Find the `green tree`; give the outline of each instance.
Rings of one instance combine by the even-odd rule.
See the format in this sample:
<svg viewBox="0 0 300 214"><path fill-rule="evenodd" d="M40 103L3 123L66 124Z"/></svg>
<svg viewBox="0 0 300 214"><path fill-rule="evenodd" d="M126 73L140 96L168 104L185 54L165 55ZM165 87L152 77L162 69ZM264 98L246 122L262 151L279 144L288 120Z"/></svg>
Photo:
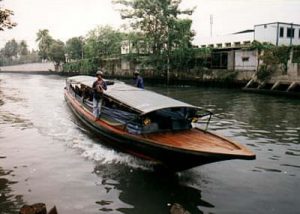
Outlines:
<svg viewBox="0 0 300 214"><path fill-rule="evenodd" d="M19 43L14 40L16 39L12 39L5 44L5 47L0 50L0 64L3 65L14 65L19 64L30 63L39 62L38 52L33 50L31 51L28 50L26 41L23 40Z"/></svg>
<svg viewBox="0 0 300 214"><path fill-rule="evenodd" d="M272 48L274 45L270 43L265 43L267 42L262 43L256 40L254 40L251 44L249 48L246 49L252 50L256 50L257 52L257 69L255 70L259 71L260 69L260 61L262 57L262 53L265 51L272 49ZM265 70L265 68L262 69Z"/></svg>
<svg viewBox="0 0 300 214"><path fill-rule="evenodd" d="M162 69L166 70L167 82L169 79L169 64L171 51L178 45L178 39L175 38L176 32L180 31L185 35L190 35L181 37L181 39L186 38L191 38L191 30L186 28L188 25L186 21L184 25L179 25L184 22L179 23L180 19L179 16L184 14L189 15L193 14L194 9L182 10L178 8L182 0L116 0L113 2L124 7L120 10L122 19L129 19L133 28L143 33L145 37L146 42L150 44L153 52L150 61L151 65L158 70ZM183 26L184 28L179 28Z"/></svg>
<svg viewBox="0 0 300 214"><path fill-rule="evenodd" d="M298 46L294 46L292 52L293 50L293 55L292 62L295 63L300 63L300 45L296 45Z"/></svg>
<svg viewBox="0 0 300 214"><path fill-rule="evenodd" d="M124 37L124 34L116 30L109 26L98 26L97 28L89 32L85 41L84 52L85 52L87 56L85 57L90 58L96 57L99 58L115 55L115 54L119 55L121 50L121 43Z"/></svg>
<svg viewBox="0 0 300 214"><path fill-rule="evenodd" d="M16 26L16 23L12 21L11 21L10 17L15 14L13 12L13 11L8 9L2 8L0 4L0 31L3 31L5 28L10 29ZM0 0L1 3L2 0Z"/></svg>
<svg viewBox="0 0 300 214"><path fill-rule="evenodd" d="M258 62L257 71L256 75L258 79L263 81L266 80L271 77L274 72L279 69L278 65L281 65L281 67L283 74L287 74L287 66L290 55L291 47L285 46L276 46L270 43L261 43L257 41L254 41L249 48L257 50L258 54ZM260 60L262 60L262 63L260 63Z"/></svg>
<svg viewBox="0 0 300 214"><path fill-rule="evenodd" d="M272 46L271 48L267 49L264 50L264 54L261 57L262 61L263 59L263 64L265 65L273 71L275 71L276 70L278 65L282 65L284 67L281 67L284 74L288 73L287 72L287 66L290 55L291 48L287 46Z"/></svg>
<svg viewBox="0 0 300 214"><path fill-rule="evenodd" d="M83 58L83 48L84 42L82 37L74 37L70 39L66 42L66 54L67 54L69 59L71 59L75 60Z"/></svg>
<svg viewBox="0 0 300 214"><path fill-rule="evenodd" d="M50 47L54 40L52 38L49 33L49 31L48 29L38 30L36 42L38 42L39 54L42 60L49 59L49 51Z"/></svg>
<svg viewBox="0 0 300 214"><path fill-rule="evenodd" d="M194 32L193 32L189 29L191 29L192 20L186 19L183 19L179 20L174 20L172 26L173 30L170 33L169 39L171 44L172 44L172 48L170 52L171 67L173 70L177 70L182 71L189 69L191 66L191 61L194 60L195 54L192 46L191 41L194 36Z"/></svg>
<svg viewBox="0 0 300 214"><path fill-rule="evenodd" d="M48 55L50 60L55 63L56 66L58 66L62 63L65 62L65 46L63 42L59 40L53 40L49 48L49 52Z"/></svg>
<svg viewBox="0 0 300 214"><path fill-rule="evenodd" d="M28 46L26 42L26 41L23 40L19 43L18 52L20 56L24 56L29 54Z"/></svg>
<svg viewBox="0 0 300 214"><path fill-rule="evenodd" d="M10 59L12 59L12 57L17 57L18 53L18 43L14 40L16 39L13 39L9 41L5 44L3 51L4 56Z"/></svg>

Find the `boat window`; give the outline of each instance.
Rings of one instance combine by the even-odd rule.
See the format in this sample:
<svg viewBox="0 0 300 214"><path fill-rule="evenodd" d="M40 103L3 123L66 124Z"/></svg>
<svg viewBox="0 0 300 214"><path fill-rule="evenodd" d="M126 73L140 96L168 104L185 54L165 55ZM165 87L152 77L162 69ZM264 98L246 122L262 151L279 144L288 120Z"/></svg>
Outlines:
<svg viewBox="0 0 300 214"><path fill-rule="evenodd" d="M191 123L193 118L196 114L196 110L191 108L181 107L177 108L172 108L162 109L148 114L143 117L143 123L144 127L143 128L144 130L148 130L152 132L158 131L169 130L181 130L190 129L191 127Z"/></svg>

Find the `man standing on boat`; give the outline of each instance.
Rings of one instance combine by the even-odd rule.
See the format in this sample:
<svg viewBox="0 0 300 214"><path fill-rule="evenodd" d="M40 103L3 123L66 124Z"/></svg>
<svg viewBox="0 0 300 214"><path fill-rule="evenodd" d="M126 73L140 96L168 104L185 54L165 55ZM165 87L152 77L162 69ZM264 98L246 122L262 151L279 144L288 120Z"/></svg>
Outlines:
<svg viewBox="0 0 300 214"><path fill-rule="evenodd" d="M134 84L136 87L144 89L144 84L143 79L140 75L138 71L135 71L134 74L135 77L134 82L135 80Z"/></svg>
<svg viewBox="0 0 300 214"><path fill-rule="evenodd" d="M101 112L102 102L103 91L107 89L107 87L106 82L102 79L103 75L103 72L100 70L96 72L96 75L97 79L93 84L93 114L96 118L96 121L100 116Z"/></svg>

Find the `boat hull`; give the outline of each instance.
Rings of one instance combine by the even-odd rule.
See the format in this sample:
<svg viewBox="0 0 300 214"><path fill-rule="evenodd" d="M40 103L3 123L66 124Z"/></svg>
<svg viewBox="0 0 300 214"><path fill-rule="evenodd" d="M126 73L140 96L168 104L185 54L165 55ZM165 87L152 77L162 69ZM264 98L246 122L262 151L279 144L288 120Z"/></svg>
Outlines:
<svg viewBox="0 0 300 214"><path fill-rule="evenodd" d="M164 166L173 171L180 171L197 166L214 162L232 159L253 159L256 157L252 155L225 154L196 151L169 146L164 145L154 140L149 138L145 135L137 135L131 134L122 129L111 126L101 119L96 121L95 118L89 110L84 107L83 103L74 98L66 89L65 91L65 98L72 111L83 123L104 140L105 143L124 152L126 152L144 159L151 160L157 162L160 166Z"/></svg>

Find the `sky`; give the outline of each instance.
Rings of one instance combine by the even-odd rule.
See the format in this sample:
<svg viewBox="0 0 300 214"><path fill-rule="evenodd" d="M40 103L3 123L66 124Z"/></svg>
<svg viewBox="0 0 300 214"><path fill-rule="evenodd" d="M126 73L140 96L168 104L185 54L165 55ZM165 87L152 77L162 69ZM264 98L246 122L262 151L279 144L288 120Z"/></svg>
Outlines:
<svg viewBox="0 0 300 214"><path fill-rule="evenodd" d="M17 22L17 26L10 30L0 31L0 49L4 46L6 42L14 38L18 41L26 40L30 48L37 49L36 34L40 29L48 29L51 36L55 39L59 39L65 42L70 38L77 36L86 36L87 33L98 26L109 25L117 29L123 24L128 22L121 20L119 12L117 10L117 6L112 4L110 0L4 0L0 2L1 7L7 8L13 10L15 14L12 18L13 21ZM224 35L248 29L253 29L254 25L275 22L284 22L300 24L300 0L182 0L181 7L182 9L195 7L194 14L190 17L193 21L192 29L195 31L196 35L193 42L195 45L199 44L210 36L210 17L213 16L212 34L216 36Z"/></svg>

